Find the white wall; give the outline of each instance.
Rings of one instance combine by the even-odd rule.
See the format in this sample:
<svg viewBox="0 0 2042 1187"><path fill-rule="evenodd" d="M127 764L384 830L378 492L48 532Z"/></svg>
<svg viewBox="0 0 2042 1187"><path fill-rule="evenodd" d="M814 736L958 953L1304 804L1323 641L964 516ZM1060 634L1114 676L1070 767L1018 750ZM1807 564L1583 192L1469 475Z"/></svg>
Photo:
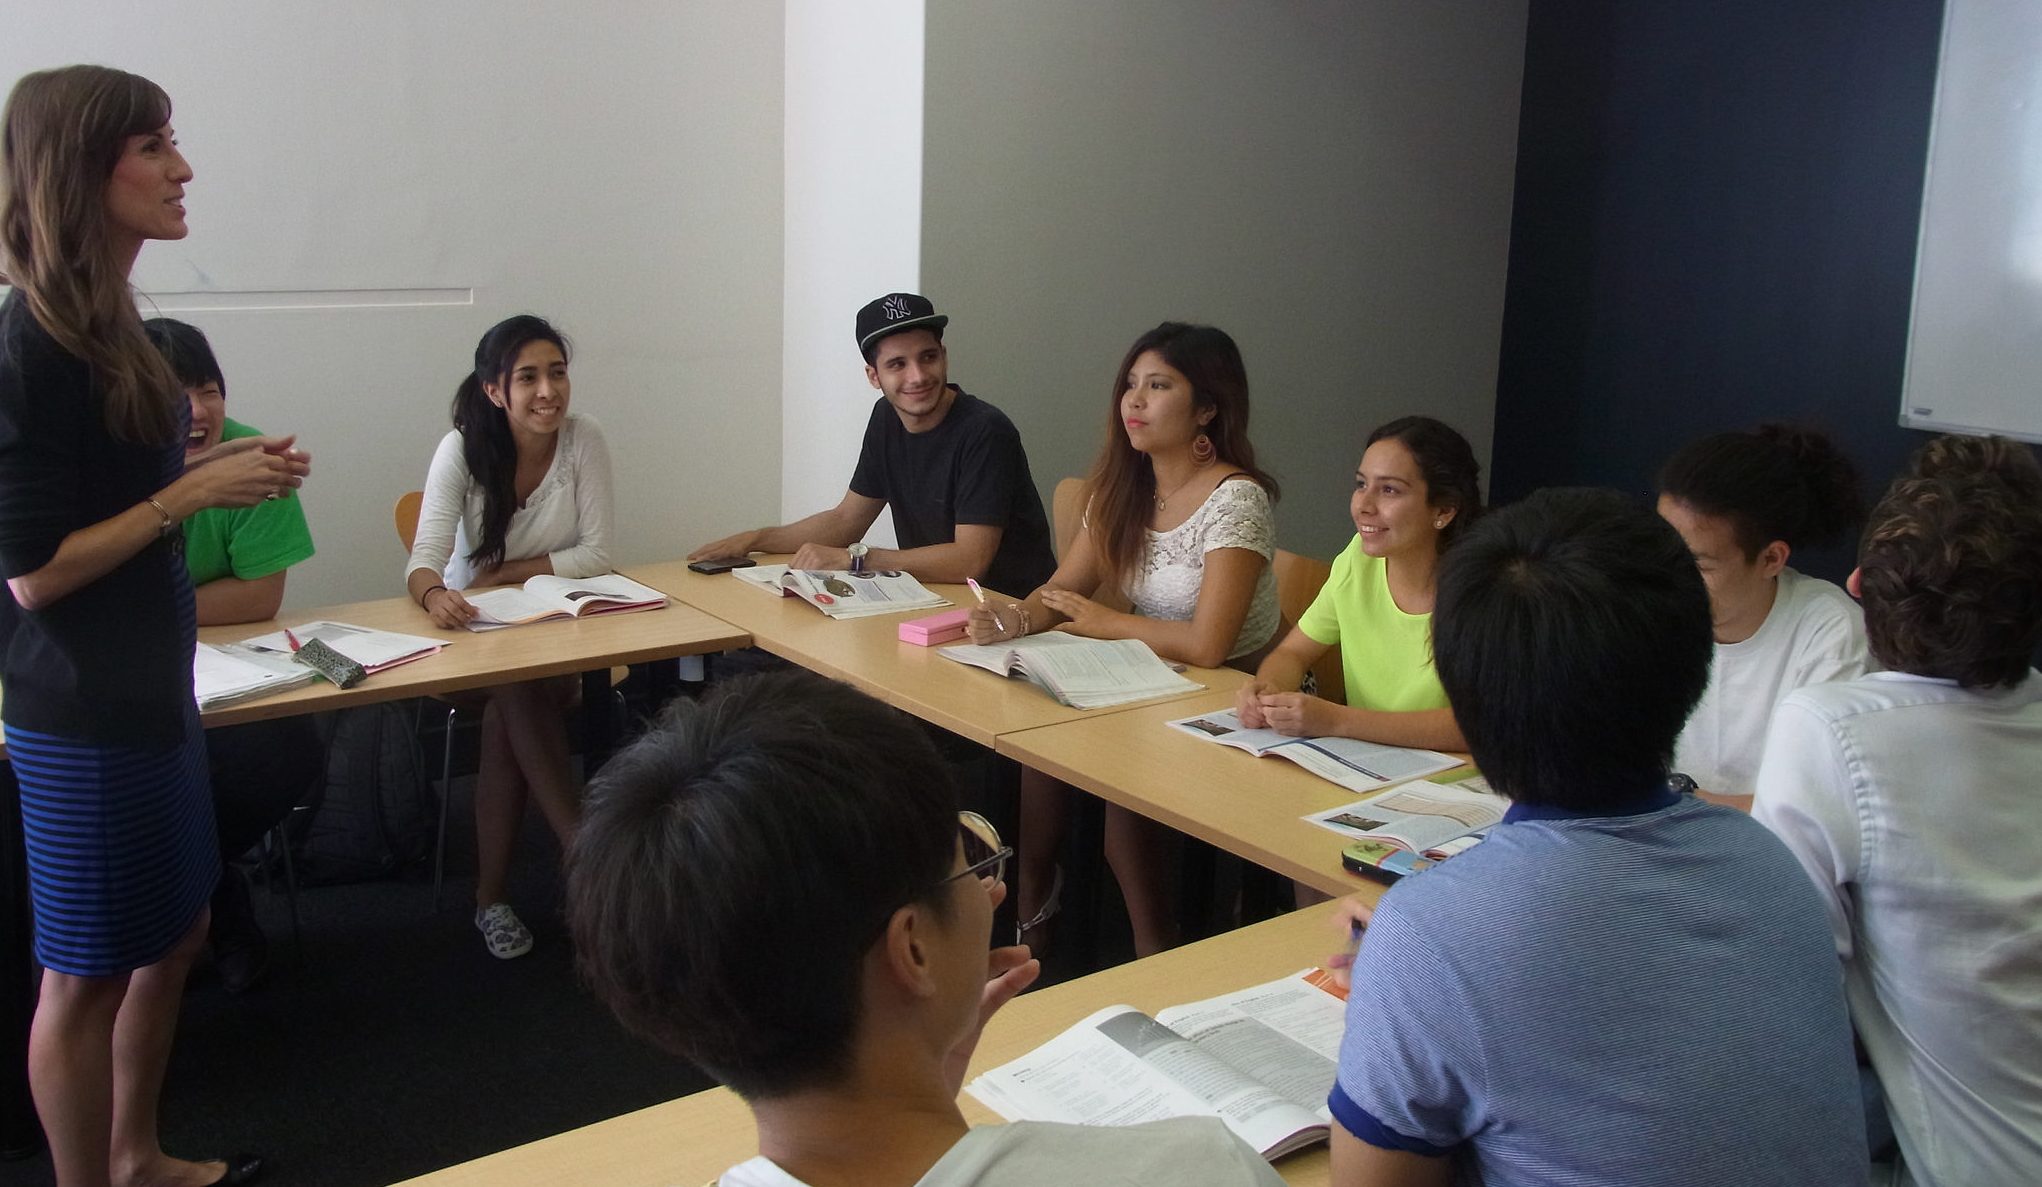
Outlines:
<svg viewBox="0 0 2042 1187"><path fill-rule="evenodd" d="M848 486L875 391L867 384L854 335L855 313L864 303L887 292L918 290L922 208L923 0L786 0L786 57L781 510L786 521L835 505ZM890 517L884 516L867 540L892 544Z"/></svg>
<svg viewBox="0 0 2042 1187"><path fill-rule="evenodd" d="M10 3L0 44L0 80L66 61L100 61L151 76L172 94L179 137L194 166L189 239L146 247L134 279L165 313L180 311L210 335L229 378L229 414L271 431L296 431L316 458L305 496L319 555L293 571L289 604L306 606L399 593L402 561L389 516L396 494L418 486L478 336L498 318L527 310L551 317L575 340L575 406L605 423L619 470L620 560L663 559L725 527L732 504L770 512L777 499L780 378L782 23L779 6L633 0L574 16L537 0L357 1L326 7L221 1Z"/></svg>
<svg viewBox="0 0 2042 1187"><path fill-rule="evenodd" d="M1526 0L1124 0L1108 5L1079 0L949 0L929 7L923 254L924 291L951 312L952 377L1004 408L1022 430L1039 485L1087 470L1104 430L1114 367L1134 337L1165 318L1213 322L1240 342L1252 384L1257 458L1286 484L1278 521L1284 546L1329 557L1351 534L1345 501L1366 432L1401 413L1431 412L1464 431L1484 459L1489 453L1507 255Z"/></svg>

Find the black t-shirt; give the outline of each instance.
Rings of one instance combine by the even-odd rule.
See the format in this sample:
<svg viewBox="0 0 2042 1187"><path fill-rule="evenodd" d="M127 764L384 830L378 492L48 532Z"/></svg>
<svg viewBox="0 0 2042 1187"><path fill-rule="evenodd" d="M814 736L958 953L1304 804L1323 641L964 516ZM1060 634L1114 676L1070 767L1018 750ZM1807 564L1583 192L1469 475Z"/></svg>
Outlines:
<svg viewBox="0 0 2042 1187"><path fill-rule="evenodd" d="M1021 598L1046 582L1056 569L1047 520L1017 429L999 409L951 385L958 394L941 423L926 432L911 435L883 396L873 407L850 489L861 496L883 500L889 505L900 546L905 549L953 542L957 524L997 526L1004 529L998 550L981 581L989 588Z"/></svg>
<svg viewBox="0 0 2042 1187"><path fill-rule="evenodd" d="M164 749L178 743L193 702L191 657L195 640L188 575L172 540L157 540L103 576L37 612L21 610L10 593L0 597L0 715L11 725L85 742ZM0 577L14 578L46 566L68 534L132 508L175 480L183 468L183 434L164 445L119 441L105 429L101 392L85 362L66 351L39 325L18 290L0 304Z"/></svg>

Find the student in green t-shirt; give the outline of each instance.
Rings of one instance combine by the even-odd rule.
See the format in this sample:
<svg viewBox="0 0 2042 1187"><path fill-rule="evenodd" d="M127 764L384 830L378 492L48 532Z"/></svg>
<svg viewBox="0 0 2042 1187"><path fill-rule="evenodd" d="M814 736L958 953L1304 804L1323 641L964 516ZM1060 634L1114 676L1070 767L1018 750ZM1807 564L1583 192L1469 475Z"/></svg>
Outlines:
<svg viewBox="0 0 2042 1187"><path fill-rule="evenodd" d="M1371 434L1357 472L1349 509L1358 534L1333 563L1329 580L1300 620L1237 695L1237 710L1245 725L1297 736L1341 736L1392 745L1465 751L1466 744L1432 664L1431 625L1438 557L1482 513L1478 464L1467 441L1447 424L1418 415L1390 422ZM1305 672L1333 646L1341 647L1345 706L1299 691Z"/></svg>
<svg viewBox="0 0 2042 1187"><path fill-rule="evenodd" d="M245 880L225 862L247 851L285 817L324 773L324 749L309 719L301 716L209 730L206 735L223 869L213 897L210 936L217 970L229 991L243 991L259 977L267 964L267 942L256 921ZM282 602L289 567L313 556L314 547L296 490L286 489L281 495L247 508L202 510L184 521L185 550L200 626L258 622L275 617ZM204 333L184 322L159 317L145 322L145 328L185 388L192 409L186 456L200 455L223 441L261 434L225 416L226 382Z"/></svg>

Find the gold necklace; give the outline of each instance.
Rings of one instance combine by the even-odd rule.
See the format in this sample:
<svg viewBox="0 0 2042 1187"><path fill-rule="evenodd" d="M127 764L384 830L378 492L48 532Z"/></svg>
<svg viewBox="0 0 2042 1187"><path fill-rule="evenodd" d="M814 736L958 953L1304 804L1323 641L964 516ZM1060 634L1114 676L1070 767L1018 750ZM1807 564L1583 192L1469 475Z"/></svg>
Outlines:
<svg viewBox="0 0 2042 1187"><path fill-rule="evenodd" d="M1167 502L1183 490L1207 468L1211 465L1210 461L1197 465L1186 479L1175 487L1169 494L1157 497L1155 504L1156 511L1160 513L1165 510Z"/></svg>

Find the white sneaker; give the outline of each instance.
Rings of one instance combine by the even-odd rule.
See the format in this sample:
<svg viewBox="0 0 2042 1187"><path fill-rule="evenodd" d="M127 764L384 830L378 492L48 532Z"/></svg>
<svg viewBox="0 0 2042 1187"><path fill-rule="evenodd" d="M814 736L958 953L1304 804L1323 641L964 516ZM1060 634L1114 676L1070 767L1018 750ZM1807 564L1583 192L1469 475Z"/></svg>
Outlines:
<svg viewBox="0 0 2042 1187"><path fill-rule="evenodd" d="M534 944L532 935L507 903L498 902L477 909L474 918L475 925L484 935L488 952L500 959L512 959L528 953Z"/></svg>

